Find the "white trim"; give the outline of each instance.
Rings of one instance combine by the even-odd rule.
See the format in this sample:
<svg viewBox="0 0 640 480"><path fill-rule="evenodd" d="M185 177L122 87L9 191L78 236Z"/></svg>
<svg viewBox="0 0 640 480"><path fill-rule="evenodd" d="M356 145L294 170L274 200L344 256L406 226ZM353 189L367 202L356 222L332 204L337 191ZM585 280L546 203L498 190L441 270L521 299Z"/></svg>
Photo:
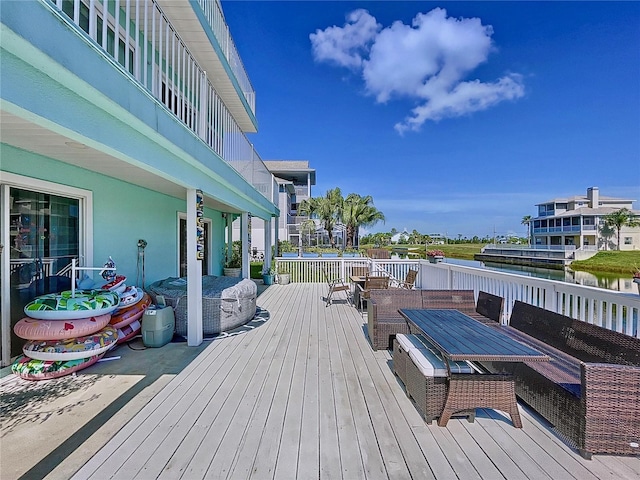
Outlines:
<svg viewBox="0 0 640 480"><path fill-rule="evenodd" d="M78 200L79 204L79 254L84 260L84 265L93 265L93 205L92 192L87 190L6 172L0 172L0 223L1 233L0 244L8 248L3 247L0 257L0 293L2 300L0 322L2 334L0 341L2 345L2 356L0 363L3 366L10 364L10 319L10 279L9 210L9 188L16 188L71 198Z"/></svg>

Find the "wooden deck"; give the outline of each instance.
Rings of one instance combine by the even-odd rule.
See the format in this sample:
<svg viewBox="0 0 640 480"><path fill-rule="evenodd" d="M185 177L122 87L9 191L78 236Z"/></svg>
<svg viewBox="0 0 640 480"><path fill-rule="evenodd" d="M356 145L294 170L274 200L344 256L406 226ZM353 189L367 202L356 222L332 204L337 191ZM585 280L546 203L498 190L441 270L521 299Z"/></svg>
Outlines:
<svg viewBox="0 0 640 480"><path fill-rule="evenodd" d="M526 409L521 409L524 429L515 429L504 413L488 410L478 411L475 423L453 418L445 429L424 423L393 374L390 351L372 351L366 335L365 318L343 300L343 291L332 306L324 307L327 285L317 284L272 285L257 300L272 315L265 324L247 333L214 341L186 368L182 371L100 450L73 478L125 478L328 479L542 479L640 479L640 458L598 456L586 461L562 442Z"/></svg>

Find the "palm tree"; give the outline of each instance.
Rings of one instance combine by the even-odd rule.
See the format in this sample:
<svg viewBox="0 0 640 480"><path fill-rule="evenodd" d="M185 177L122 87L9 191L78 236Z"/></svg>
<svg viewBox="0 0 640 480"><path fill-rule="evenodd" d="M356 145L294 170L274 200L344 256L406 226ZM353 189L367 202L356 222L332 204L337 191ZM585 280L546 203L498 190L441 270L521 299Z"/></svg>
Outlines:
<svg viewBox="0 0 640 480"><path fill-rule="evenodd" d="M316 225L314 221L310 219L305 219L300 225L300 230L302 237L306 234L307 238L307 246L311 246L311 234L315 232L316 228ZM300 243L303 244L303 241Z"/></svg>
<svg viewBox="0 0 640 480"><path fill-rule="evenodd" d="M374 226L379 220L385 221L384 214L376 209L373 203L373 198L370 196L361 196L351 192L344 201L342 213L342 220L346 227L346 247L351 249L354 245L354 239L358 236L359 226Z"/></svg>
<svg viewBox="0 0 640 480"><path fill-rule="evenodd" d="M621 228L624 227L632 227L631 228L640 226L640 222L635 214L630 210L626 208L622 208L609 214L604 217L604 221L605 225L617 231L617 249L620 250L621 241L620 243Z"/></svg>
<svg viewBox="0 0 640 480"><path fill-rule="evenodd" d="M531 240L531 235L530 226L532 221L532 217L529 215L524 215L522 219L521 224L526 225L527 227L527 237L528 243L530 246Z"/></svg>
<svg viewBox="0 0 640 480"><path fill-rule="evenodd" d="M333 232L334 227L341 219L344 199L339 188L335 188L327 191L325 197L315 197L303 200L300 204L299 209L300 213L314 218L318 218L321 222L328 235L330 244L334 245Z"/></svg>

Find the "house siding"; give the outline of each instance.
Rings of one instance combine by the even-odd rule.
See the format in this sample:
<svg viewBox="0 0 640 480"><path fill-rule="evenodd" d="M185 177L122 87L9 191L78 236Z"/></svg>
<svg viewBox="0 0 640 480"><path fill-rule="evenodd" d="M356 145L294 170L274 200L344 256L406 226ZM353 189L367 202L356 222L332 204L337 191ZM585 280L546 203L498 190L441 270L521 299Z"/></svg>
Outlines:
<svg viewBox="0 0 640 480"><path fill-rule="evenodd" d="M111 255L116 263L119 273L133 280L137 273L137 239L146 239L148 243L145 253L145 285L162 278L178 276L178 213L185 213L185 201L65 163L0 143L0 153L3 171L60 184L88 190L93 193L93 231L89 232L93 238L93 258L96 266L102 265ZM224 242L221 212L207 208L204 217L212 219L212 243L219 246ZM211 273L221 275L221 250L212 246L210 250L211 260Z"/></svg>

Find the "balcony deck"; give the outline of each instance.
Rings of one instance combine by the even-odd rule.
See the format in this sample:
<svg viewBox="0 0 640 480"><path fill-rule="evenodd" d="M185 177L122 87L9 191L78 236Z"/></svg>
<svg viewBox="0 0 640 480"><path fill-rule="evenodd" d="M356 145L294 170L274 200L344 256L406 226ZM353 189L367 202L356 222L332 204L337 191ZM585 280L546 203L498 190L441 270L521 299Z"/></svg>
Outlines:
<svg viewBox="0 0 640 480"><path fill-rule="evenodd" d="M365 319L337 293L338 301L326 308L322 299L328 290L324 284L273 285L258 297L258 305L270 311L270 319L260 327L240 335L214 340L152 399L81 468L74 478L159 478L348 479L412 479L447 478L474 479L522 478L537 479L636 479L640 477L640 458L597 455L587 461L554 436L553 432L525 408L520 407L524 428L515 429L506 415L492 410L479 410L474 424L462 419L452 419L445 428L424 423L393 374L390 351L372 351L366 335Z"/></svg>

